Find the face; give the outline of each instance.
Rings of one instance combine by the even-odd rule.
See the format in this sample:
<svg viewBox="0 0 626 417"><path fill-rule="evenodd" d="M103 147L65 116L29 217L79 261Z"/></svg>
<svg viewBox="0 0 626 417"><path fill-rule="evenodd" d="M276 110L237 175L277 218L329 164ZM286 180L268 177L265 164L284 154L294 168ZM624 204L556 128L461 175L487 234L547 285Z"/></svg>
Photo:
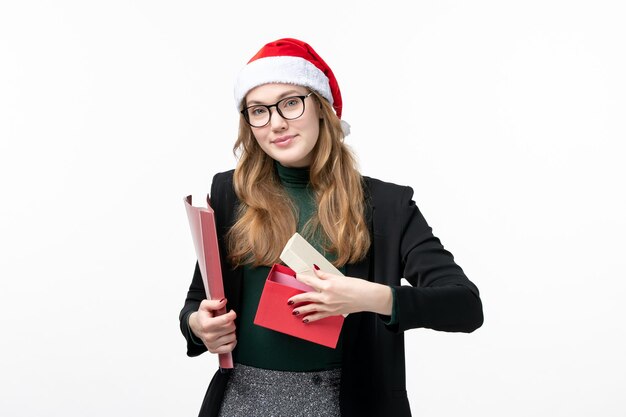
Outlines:
<svg viewBox="0 0 626 417"><path fill-rule="evenodd" d="M270 122L261 128L251 127L253 134L259 145L265 153L282 165L288 167L306 167L311 164L313 156L312 151L317 142L319 134L319 123L320 115L319 106L314 96L309 96L304 100L305 108L304 113L299 118L292 120L287 120L281 117L273 106L270 110L271 114ZM245 107L257 104L272 105L285 97L306 95L310 92L304 87L280 83L262 85L253 89L247 94Z"/></svg>

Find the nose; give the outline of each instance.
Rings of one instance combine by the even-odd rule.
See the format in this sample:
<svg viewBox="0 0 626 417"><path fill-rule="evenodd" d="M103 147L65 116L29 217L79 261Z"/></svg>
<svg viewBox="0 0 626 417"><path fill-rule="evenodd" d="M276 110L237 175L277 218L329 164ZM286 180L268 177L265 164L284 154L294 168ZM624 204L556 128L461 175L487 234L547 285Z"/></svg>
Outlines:
<svg viewBox="0 0 626 417"><path fill-rule="evenodd" d="M286 118L285 120L279 112L278 112L275 106L271 106L275 108L273 109L269 108L270 114L270 125L273 130L280 130L284 129L287 123Z"/></svg>

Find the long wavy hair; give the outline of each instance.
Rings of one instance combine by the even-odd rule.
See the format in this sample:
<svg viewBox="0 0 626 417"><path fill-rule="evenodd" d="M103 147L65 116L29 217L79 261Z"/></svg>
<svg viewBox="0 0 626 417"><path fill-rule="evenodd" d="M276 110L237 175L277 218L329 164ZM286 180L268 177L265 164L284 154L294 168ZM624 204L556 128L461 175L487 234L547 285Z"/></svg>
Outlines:
<svg viewBox="0 0 626 417"><path fill-rule="evenodd" d="M326 252L333 255L333 264L338 267L361 260L366 256L371 243L371 239L365 217L363 180L357 168L355 156L344 142L344 136L340 122L329 103L313 91L314 97L320 105L321 115L318 141L313 149L313 159L310 167L310 183L315 195L317 210L303 230L304 237L321 237ZM241 203L238 208L237 219L227 235L229 259L236 267L247 263L253 266L270 265L280 262L279 256L288 239L297 231L296 209L281 184L272 159L260 148L249 126L241 115L238 138L233 148L238 161L234 174L234 189Z"/></svg>

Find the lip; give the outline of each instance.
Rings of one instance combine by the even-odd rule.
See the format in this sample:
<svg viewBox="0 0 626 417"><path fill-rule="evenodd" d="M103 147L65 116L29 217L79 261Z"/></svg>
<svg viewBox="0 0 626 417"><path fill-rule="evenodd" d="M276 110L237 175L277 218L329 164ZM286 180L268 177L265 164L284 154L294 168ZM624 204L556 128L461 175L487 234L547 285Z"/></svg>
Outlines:
<svg viewBox="0 0 626 417"><path fill-rule="evenodd" d="M294 135L286 135L277 138L270 142L273 144L279 146L285 146L291 142L291 140L296 136Z"/></svg>

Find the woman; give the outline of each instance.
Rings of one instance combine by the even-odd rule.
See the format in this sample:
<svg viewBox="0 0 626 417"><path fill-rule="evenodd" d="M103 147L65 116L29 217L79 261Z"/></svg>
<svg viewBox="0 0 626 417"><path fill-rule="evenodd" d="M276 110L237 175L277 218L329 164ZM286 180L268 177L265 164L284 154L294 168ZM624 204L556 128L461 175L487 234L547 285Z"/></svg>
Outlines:
<svg viewBox="0 0 626 417"><path fill-rule="evenodd" d="M234 147L240 156L235 170L214 175L210 196L217 223L226 300L205 300L201 277L197 266L180 318L190 357L209 351L213 353L232 352L236 366L231 373L215 372L201 408L200 416L263 416L270 415L345 416L411 416L405 383L404 330L420 327L453 332L471 332L483 324L482 306L478 290L436 238L413 201L413 189L361 176L351 152L343 142L347 124L341 121L342 102L339 87L331 69L309 45L296 39L281 39L264 45L240 72L235 85L235 99L241 114L239 135ZM314 276L296 277L316 290L286 299L295 314L308 324L332 315L347 314L336 350L254 325L253 321L263 285L272 264L280 262L279 256L287 240L298 230L345 275L337 276L316 271ZM213 312L227 305L228 313L216 317ZM402 276L412 285L400 286Z"/></svg>

